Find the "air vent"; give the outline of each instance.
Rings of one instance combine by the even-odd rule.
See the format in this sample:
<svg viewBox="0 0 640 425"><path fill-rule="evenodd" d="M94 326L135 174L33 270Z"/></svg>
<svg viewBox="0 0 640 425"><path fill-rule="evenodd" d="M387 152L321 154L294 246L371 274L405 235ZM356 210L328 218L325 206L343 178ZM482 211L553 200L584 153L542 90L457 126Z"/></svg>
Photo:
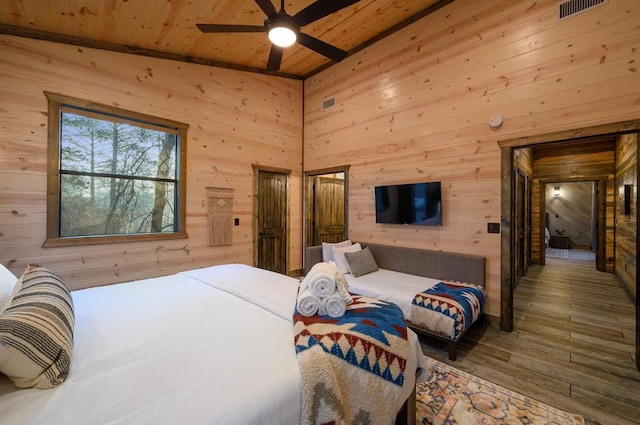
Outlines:
<svg viewBox="0 0 640 425"><path fill-rule="evenodd" d="M322 105L322 110L324 111L331 108L335 106L335 97L333 97L323 100Z"/></svg>
<svg viewBox="0 0 640 425"><path fill-rule="evenodd" d="M573 16L580 13L590 10L608 3L608 0L569 0L558 4L558 19L563 20Z"/></svg>

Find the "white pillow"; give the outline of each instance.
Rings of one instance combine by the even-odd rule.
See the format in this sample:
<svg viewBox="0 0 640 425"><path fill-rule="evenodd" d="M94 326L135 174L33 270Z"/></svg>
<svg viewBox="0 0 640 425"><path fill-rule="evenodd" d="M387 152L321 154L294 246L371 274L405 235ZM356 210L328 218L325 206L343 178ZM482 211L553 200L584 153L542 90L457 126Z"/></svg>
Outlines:
<svg viewBox="0 0 640 425"><path fill-rule="evenodd" d="M362 250L360 243L357 243L352 245L344 247L333 247L333 252L334 260L339 270L344 274L350 273L350 269L347 261L345 257L345 252L356 252Z"/></svg>
<svg viewBox="0 0 640 425"><path fill-rule="evenodd" d="M323 262L327 262L334 261L334 258L332 249L335 247L344 247L353 245L351 240L346 240L338 243L332 243L322 242L322 254Z"/></svg>
<svg viewBox="0 0 640 425"><path fill-rule="evenodd" d="M18 279L14 274L1 264L0 265L0 312L4 311L10 304L13 296L14 290L15 285Z"/></svg>

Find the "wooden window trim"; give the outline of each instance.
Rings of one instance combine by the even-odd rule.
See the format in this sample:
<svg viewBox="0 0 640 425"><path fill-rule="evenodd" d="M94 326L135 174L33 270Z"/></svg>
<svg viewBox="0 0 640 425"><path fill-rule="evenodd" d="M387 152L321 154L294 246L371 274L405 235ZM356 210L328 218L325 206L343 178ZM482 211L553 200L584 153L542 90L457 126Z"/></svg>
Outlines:
<svg viewBox="0 0 640 425"><path fill-rule="evenodd" d="M45 96L48 102L48 151L47 174L47 235L42 248L132 242L183 239L188 238L186 231L186 157L187 124L151 116L122 109L45 91ZM139 234L60 237L59 231L60 215L60 147L59 142L61 114L64 105L69 105L82 109L86 109L120 117L121 122L129 123L178 135L178 165L177 204L176 208L178 213L177 231L168 233ZM76 108L67 108L66 111L72 111Z"/></svg>

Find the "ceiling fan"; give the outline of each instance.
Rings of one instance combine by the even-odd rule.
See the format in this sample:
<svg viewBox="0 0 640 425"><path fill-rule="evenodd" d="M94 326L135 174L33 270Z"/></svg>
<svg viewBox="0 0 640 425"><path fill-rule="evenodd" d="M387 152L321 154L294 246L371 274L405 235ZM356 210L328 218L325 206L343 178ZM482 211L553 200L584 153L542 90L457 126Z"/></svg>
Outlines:
<svg viewBox="0 0 640 425"><path fill-rule="evenodd" d="M269 38L273 43L267 64L267 70L274 71L279 70L283 54L284 48L290 46L296 42L329 58L338 63L347 56L347 52L313 37L301 32L300 28L344 8L356 3L361 0L318 0L308 6L292 16L286 13L284 6L284 0L281 0L280 12L276 10L270 0L254 0L267 16L263 26L249 25L201 24L195 24L203 33L263 32L267 32Z"/></svg>

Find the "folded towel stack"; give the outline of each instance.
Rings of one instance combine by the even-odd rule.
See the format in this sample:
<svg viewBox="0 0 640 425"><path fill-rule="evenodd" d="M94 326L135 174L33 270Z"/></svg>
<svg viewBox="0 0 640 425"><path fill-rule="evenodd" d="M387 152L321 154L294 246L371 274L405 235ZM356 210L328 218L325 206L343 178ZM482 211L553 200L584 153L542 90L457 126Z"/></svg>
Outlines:
<svg viewBox="0 0 640 425"><path fill-rule="evenodd" d="M322 262L314 265L302 282L298 293L297 302L297 306L298 312L304 316L311 316L316 314L334 317L340 317L345 313L347 305L353 302L352 298L348 291L346 280L335 264Z"/></svg>

